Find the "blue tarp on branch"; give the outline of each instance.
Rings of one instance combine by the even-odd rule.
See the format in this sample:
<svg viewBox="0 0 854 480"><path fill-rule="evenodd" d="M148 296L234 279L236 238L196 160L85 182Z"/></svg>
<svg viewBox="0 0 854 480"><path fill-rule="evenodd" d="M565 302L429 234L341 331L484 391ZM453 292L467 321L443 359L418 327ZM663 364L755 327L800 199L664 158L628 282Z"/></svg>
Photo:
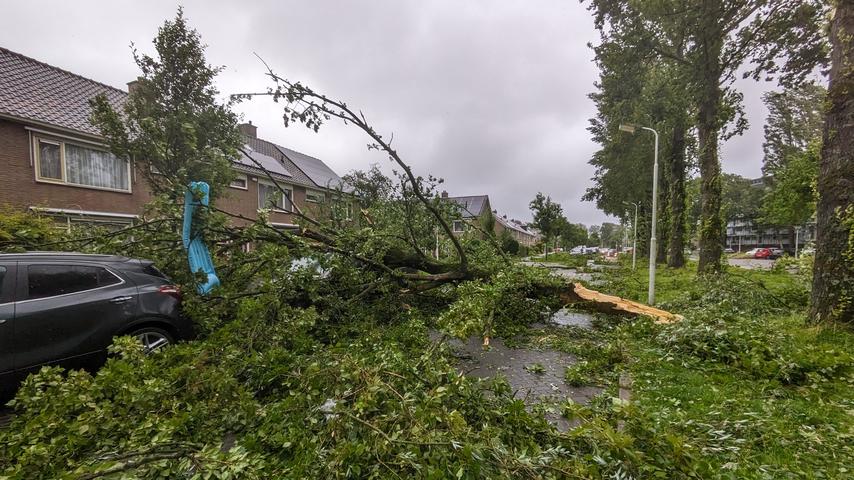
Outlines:
<svg viewBox="0 0 854 480"><path fill-rule="evenodd" d="M210 186L204 182L191 182L185 195L184 204L184 213L182 237L184 247L188 252L188 257L190 269L193 274L203 273L207 280L196 287L199 293L204 295L208 293L215 287L221 284L215 272L210 253L201 236L198 232L194 232L192 227L193 215L198 206L209 206Z"/></svg>

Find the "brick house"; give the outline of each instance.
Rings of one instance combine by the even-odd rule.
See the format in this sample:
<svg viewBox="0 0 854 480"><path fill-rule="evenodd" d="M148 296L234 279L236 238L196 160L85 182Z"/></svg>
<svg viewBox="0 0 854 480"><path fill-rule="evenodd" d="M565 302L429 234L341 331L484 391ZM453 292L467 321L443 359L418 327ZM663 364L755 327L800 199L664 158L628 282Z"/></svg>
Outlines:
<svg viewBox="0 0 854 480"><path fill-rule="evenodd" d="M97 129L89 122L91 98L103 93L110 103L117 107L127 99L127 92L46 64L0 47L0 170L3 180L0 184L0 205L39 211L69 225L78 222L120 226L133 222L152 198L145 177L139 170L141 164L114 156L107 149ZM335 197L342 186L341 178L320 160L258 138L256 127L249 122L239 127L246 144L233 164L236 176L227 193L218 202L218 208L254 219L262 207L270 209L269 221L276 226L294 227L293 204L306 213L315 212L326 199ZM285 195L275 188L275 182L284 187ZM258 165L271 172L274 183Z"/></svg>
<svg viewBox="0 0 854 480"><path fill-rule="evenodd" d="M462 219L454 221L452 227L454 234L461 234L470 229L469 224L476 222L481 225L486 223L490 217L494 220L493 229L496 236L500 236L506 231L523 246L530 247L539 242L539 234L518 221L509 219L505 216L499 216L496 210L492 209L488 195L449 197L447 191L442 191L441 197L454 203L459 207Z"/></svg>
<svg viewBox="0 0 854 480"><path fill-rule="evenodd" d="M527 247L532 247L541 241L541 237L537 231L529 226L515 219L508 219L506 215L503 216L495 215L496 223L496 234L500 235L502 231L507 231L513 239L514 239L521 245Z"/></svg>

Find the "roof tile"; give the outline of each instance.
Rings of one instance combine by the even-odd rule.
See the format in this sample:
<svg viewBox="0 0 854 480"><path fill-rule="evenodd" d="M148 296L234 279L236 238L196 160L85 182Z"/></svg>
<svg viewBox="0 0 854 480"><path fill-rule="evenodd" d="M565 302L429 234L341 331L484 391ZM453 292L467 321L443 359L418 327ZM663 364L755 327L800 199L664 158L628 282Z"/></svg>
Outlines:
<svg viewBox="0 0 854 480"><path fill-rule="evenodd" d="M110 103L117 107L123 104L127 97L127 93L119 89L97 82L0 47L0 114L95 135L101 133L89 121L91 110L89 104L89 100L100 94L104 94Z"/></svg>

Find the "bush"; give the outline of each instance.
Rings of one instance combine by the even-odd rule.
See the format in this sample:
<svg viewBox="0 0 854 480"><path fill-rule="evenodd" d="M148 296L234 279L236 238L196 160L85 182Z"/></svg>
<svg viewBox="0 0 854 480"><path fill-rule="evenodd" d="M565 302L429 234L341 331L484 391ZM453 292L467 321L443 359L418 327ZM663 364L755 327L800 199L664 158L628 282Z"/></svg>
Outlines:
<svg viewBox="0 0 854 480"><path fill-rule="evenodd" d="M718 362L735 366L759 378L775 379L787 384L802 384L812 381L832 378L849 370L854 364L854 357L850 353L823 346L801 342L786 331L785 326L762 318L750 316L726 320L694 317L668 326L657 335L658 342L669 351L691 355L705 361Z"/></svg>
<svg viewBox="0 0 854 480"><path fill-rule="evenodd" d="M8 206L0 206L0 252L12 253L38 249L45 243L58 240L60 236L56 223L52 219L24 210L18 209Z"/></svg>

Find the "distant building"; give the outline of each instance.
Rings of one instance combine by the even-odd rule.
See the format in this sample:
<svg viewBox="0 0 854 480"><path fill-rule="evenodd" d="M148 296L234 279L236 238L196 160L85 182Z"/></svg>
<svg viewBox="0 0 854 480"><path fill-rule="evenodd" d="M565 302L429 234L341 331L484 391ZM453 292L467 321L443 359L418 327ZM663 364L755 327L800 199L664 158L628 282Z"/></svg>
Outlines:
<svg viewBox="0 0 854 480"><path fill-rule="evenodd" d="M495 214L496 222L496 233L500 234L502 229L508 231L512 237L522 245L530 248L540 242L540 235L537 230L515 219L508 219L506 215L502 216Z"/></svg>
<svg viewBox="0 0 854 480"><path fill-rule="evenodd" d="M453 202L459 207L462 219L454 221L452 227L455 234L461 234L470 229L473 222L483 222L491 215L494 219L494 233L498 236L507 231L517 241L522 245L528 247L532 246L539 242L539 233L525 224L515 219L508 219L506 215L498 215L496 211L492 209L488 195L449 197L447 192L443 191L441 195L443 199Z"/></svg>
<svg viewBox="0 0 854 480"><path fill-rule="evenodd" d="M760 227L755 224L753 219L743 218L738 218L727 223L726 232L726 246L740 252L760 247L771 247L780 248L793 253L795 248L792 238L792 232L789 227ZM815 241L816 224L812 222L806 225L794 227L795 237L799 250L807 243Z"/></svg>
<svg viewBox="0 0 854 480"><path fill-rule="evenodd" d="M769 226L761 226L752 218L741 217L729 221L726 226L726 247L730 248L737 252L741 252L760 247L771 247L783 249L793 254L795 250L794 242L796 241L799 249L807 243L815 240L815 222L811 222L805 225L789 227ZM750 180L751 188L766 188L769 178L761 177Z"/></svg>

